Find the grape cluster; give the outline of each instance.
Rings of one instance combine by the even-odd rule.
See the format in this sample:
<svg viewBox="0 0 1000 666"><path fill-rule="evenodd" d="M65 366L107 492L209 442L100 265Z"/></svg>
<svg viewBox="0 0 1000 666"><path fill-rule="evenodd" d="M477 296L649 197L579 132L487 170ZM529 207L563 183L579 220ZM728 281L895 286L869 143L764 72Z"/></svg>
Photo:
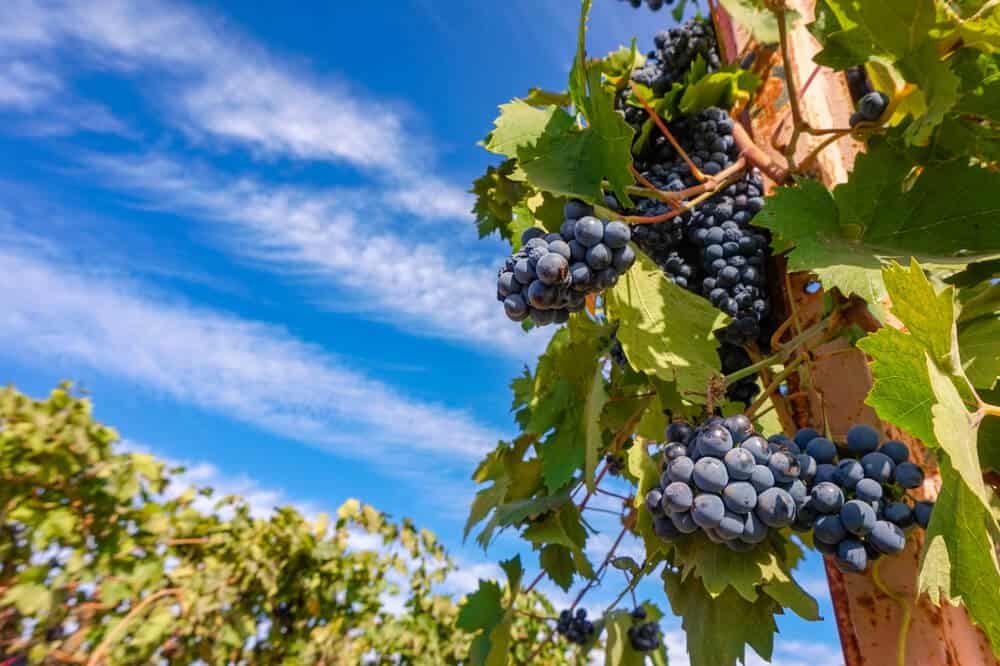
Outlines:
<svg viewBox="0 0 1000 666"><path fill-rule="evenodd" d="M879 91L872 91L862 96L858 102L857 109L851 116L848 124L852 127L863 121L875 122L879 120L885 111L890 101L888 96Z"/></svg>
<svg viewBox="0 0 1000 666"><path fill-rule="evenodd" d="M816 463L805 454L791 452L784 436L773 437L770 441L753 432L749 419L742 415L726 418L712 417L696 429L682 423L672 423L667 429L663 473L658 487L649 491L645 498L646 506L653 516L654 531L663 541L672 542L700 530L711 540L738 552L748 551L767 538L770 530L790 526L795 521L797 509L809 498L801 470L814 468Z"/></svg>
<svg viewBox="0 0 1000 666"><path fill-rule="evenodd" d="M855 425L847 434L845 455L841 456L837 446L811 429L799 430L794 439L818 462L809 498L800 512L796 526L800 529L811 529L817 549L834 557L835 564L843 571L853 573L864 571L870 561L902 551L905 546L907 532L917 525L926 529L933 506L932 502L907 503L906 491L920 486L924 479L924 469L909 460L909 448L903 443L892 439L880 444L879 432L867 425Z"/></svg>
<svg viewBox="0 0 1000 666"><path fill-rule="evenodd" d="M717 41L711 21L703 18L693 18L680 25L658 32L654 38L655 50L648 52L644 65L632 71L632 80L651 89L656 96L661 96L672 88L673 83L683 81L691 66L699 57L706 63L708 72L717 71L721 66Z"/></svg>
<svg viewBox="0 0 1000 666"><path fill-rule="evenodd" d="M846 446L840 447L811 428L800 429L793 440L779 434L766 439L754 432L748 419L740 414L729 418L713 417L695 429L684 423L673 423L667 428L663 460L664 468L659 486L646 493L645 504L653 516L654 532L668 543L700 529L711 540L737 551L749 550L767 538L769 528L790 527L798 531L811 532L818 551L831 555L840 570L855 573L866 570L869 561L900 552L905 547L906 533L915 526L927 528L933 506L931 502L907 502L906 490L919 487L924 481L924 469L909 460L909 448L894 439L880 444L879 432L867 425L856 425L848 432Z"/></svg>
<svg viewBox="0 0 1000 666"><path fill-rule="evenodd" d="M634 609L631 613L631 619L640 624L634 624L628 628L627 633L631 646L635 651L642 652L649 652L657 649L661 646L660 631L658 626L655 622L642 623L646 618L646 612L644 608L640 606Z"/></svg>
<svg viewBox="0 0 1000 666"><path fill-rule="evenodd" d="M557 633L563 636L571 643L582 645L586 643L595 633L595 627L593 623L587 619L587 610L579 607L574 614L571 610L566 609L561 612L557 621L556 628Z"/></svg>
<svg viewBox="0 0 1000 666"><path fill-rule="evenodd" d="M502 302L507 316L514 321L521 321L529 317L537 325L566 322L570 313L584 310L587 293L597 292L615 285L620 275L629 269L636 259L635 251L628 244L631 237L630 227L621 221L606 221L593 216L593 208L574 199L565 205L563 222L559 233L546 233L543 229L531 227L522 234L522 248L506 260L498 275L497 299Z"/></svg>
<svg viewBox="0 0 1000 666"><path fill-rule="evenodd" d="M751 364L743 345L758 339L766 344L770 301L766 286L766 266L769 253L769 239L765 232L752 226L752 218L764 207L763 184L758 174L748 171L740 180L718 192L691 212L663 222L632 226L632 236L637 245L660 266L673 282L704 297L735 320L719 333L722 371L728 374ZM734 122L723 109L709 108L694 116L673 122L669 128L697 167L707 174L714 175L731 165L740 155L733 136ZM648 143L645 159L636 162L640 173L659 189L676 192L698 184L689 167L665 138L659 135ZM727 393L731 399L748 403L759 389L753 376L730 385ZM658 216L670 210L664 202L653 198L641 200L629 214L643 216Z"/></svg>

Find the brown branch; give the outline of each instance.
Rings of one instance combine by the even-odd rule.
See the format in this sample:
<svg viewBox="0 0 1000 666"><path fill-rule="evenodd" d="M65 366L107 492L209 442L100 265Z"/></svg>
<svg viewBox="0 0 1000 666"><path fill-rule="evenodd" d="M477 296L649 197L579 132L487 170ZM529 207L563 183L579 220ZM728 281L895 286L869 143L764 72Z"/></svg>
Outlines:
<svg viewBox="0 0 1000 666"><path fill-rule="evenodd" d="M127 628L129 621L157 600L167 596L175 596L181 605L183 615L184 611L182 592L180 588L168 588L148 596L131 609L108 634L95 650L87 662L85 666L97 666L111 646Z"/></svg>
<svg viewBox="0 0 1000 666"><path fill-rule="evenodd" d="M634 90L633 92L639 100L658 128L671 144L688 166L693 176L699 181L703 181L707 178L693 162L666 126L657 112L653 109L639 92Z"/></svg>

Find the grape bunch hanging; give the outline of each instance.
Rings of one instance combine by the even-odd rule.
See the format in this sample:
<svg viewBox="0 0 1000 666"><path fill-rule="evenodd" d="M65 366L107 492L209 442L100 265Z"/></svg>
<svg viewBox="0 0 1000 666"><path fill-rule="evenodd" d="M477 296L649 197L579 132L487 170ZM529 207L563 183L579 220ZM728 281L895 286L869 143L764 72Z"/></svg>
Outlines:
<svg viewBox="0 0 1000 666"><path fill-rule="evenodd" d="M905 546L906 532L916 526L927 528L933 503L912 501L905 492L923 483L923 469L909 461L909 449L899 441L888 441L879 446L879 433L869 426L857 425L849 431L843 457L837 445L808 428L799 431L793 440L779 434L766 439L753 431L750 421L743 414L727 418L712 417L696 428L676 421L668 427L663 455L663 471L659 485L648 492L644 502L653 519L654 533L665 542L673 542L699 531L712 541L738 552L749 551L767 539L770 531L789 527L802 532L812 531L818 550L832 556L839 569L854 573L864 571L870 561L900 552Z"/></svg>
<svg viewBox="0 0 1000 666"><path fill-rule="evenodd" d="M537 325L567 322L570 313L584 310L587 295L612 287L617 283L619 276L630 268L636 260L635 251L628 245L632 235L629 226L620 221L599 219L593 215L595 209L572 199L564 208L564 220L559 233L546 233L540 228L529 228L522 234L522 248L506 259L497 279L497 299L502 302L507 316L514 321L521 321L529 317Z"/></svg>
<svg viewBox="0 0 1000 666"><path fill-rule="evenodd" d="M674 0L645 0L645 3L650 10L657 11L665 5L672 5ZM641 7L643 3L643 0L627 0L628 4L637 9Z"/></svg>

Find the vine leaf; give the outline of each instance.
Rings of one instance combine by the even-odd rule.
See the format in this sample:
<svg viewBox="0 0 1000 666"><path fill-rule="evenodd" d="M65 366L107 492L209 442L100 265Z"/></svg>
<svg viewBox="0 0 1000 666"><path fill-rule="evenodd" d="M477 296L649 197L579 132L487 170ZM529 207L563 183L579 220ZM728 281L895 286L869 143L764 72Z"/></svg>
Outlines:
<svg viewBox="0 0 1000 666"><path fill-rule="evenodd" d="M665 590L674 614L682 617L682 627L685 631L691 666L735 666L738 660L747 663L745 646L750 645L764 661L770 661L773 649L773 638L778 628L773 616L782 611L775 599L763 594L754 602L749 601L730 588L718 596L709 595L699 579L691 577L684 579L666 566L662 574Z"/></svg>
<svg viewBox="0 0 1000 666"><path fill-rule="evenodd" d="M652 518L649 512L644 509L645 496L648 492L659 484L660 470L656 461L648 454L645 444L637 441L627 452L626 462L628 475L636 481L637 488L634 504L637 510L637 517L635 527L635 533L643 540L647 560L665 549L665 545L653 531Z"/></svg>
<svg viewBox="0 0 1000 666"><path fill-rule="evenodd" d="M605 292L605 305L609 318L619 324L617 335L631 367L666 382L674 382L683 397L693 402L705 403L704 392L710 378L719 373L718 344L712 331L726 324L727 319L706 300L670 282L656 265L641 253L636 265L620 279L616 286ZM682 318L675 313L685 313Z"/></svg>
<svg viewBox="0 0 1000 666"><path fill-rule="evenodd" d="M996 200L988 194L1000 187L1000 173L952 161L923 168L910 189L906 189L913 166L910 160L884 142L873 142L867 154L860 155L847 182L836 187L831 195L819 182L805 180L792 187L779 188L754 220L796 246L789 256L789 271L813 271L827 287L836 286L847 295L855 293L864 298L881 318L885 314L881 303L887 292L880 273L883 259L915 257L925 263L962 268L967 262L1000 254L1000 227L992 223L998 212Z"/></svg>
<svg viewBox="0 0 1000 666"><path fill-rule="evenodd" d="M711 106L716 106L728 109L739 101L745 101L753 95L762 80L756 75L735 65L731 65L713 73L707 74L685 88L679 104L680 111L686 115L691 115Z"/></svg>
<svg viewBox="0 0 1000 666"><path fill-rule="evenodd" d="M524 573L518 556L499 563L507 576L509 602L505 606L502 592L498 583L492 581L480 580L477 590L468 596L461 605L456 623L457 627L476 635L470 647L469 662L481 666L502 666L508 663L509 644L511 640L510 631L513 620L513 607L520 589L520 583Z"/></svg>
<svg viewBox="0 0 1000 666"><path fill-rule="evenodd" d="M757 42L764 44L776 44L780 41L777 20L773 12L763 7L760 3L753 0L720 0L720 3L734 21L749 32ZM799 16L793 10L788 10L787 19L790 27Z"/></svg>
<svg viewBox="0 0 1000 666"><path fill-rule="evenodd" d="M994 554L997 543L996 521L987 508L954 470L946 457L940 463L942 485L926 535L918 582L918 591L929 595L932 601L939 605L944 601L953 604L963 604L976 624L981 627L989 639L995 655L1000 657L1000 616L996 612L996 600L1000 592L1000 574ZM984 529L988 525L994 529Z"/></svg>

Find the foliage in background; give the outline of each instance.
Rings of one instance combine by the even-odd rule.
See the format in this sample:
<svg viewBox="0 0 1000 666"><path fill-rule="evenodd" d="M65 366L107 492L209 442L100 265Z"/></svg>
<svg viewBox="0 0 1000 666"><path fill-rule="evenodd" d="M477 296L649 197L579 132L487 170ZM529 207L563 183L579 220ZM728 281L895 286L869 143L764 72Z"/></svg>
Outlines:
<svg viewBox="0 0 1000 666"><path fill-rule="evenodd" d="M435 590L454 569L436 536L405 521L397 523L371 507L350 499L332 516L320 514L310 520L288 506L265 518L253 517L245 500L234 496L216 498L210 489L173 489L170 470L149 454L116 451L117 433L92 419L90 401L74 397L66 384L40 402L9 388L0 390L0 640L0 660L21 654L30 664L189 664L198 659L210 664L469 664L472 636L460 628L457 602ZM542 594L520 595L506 621L505 629L526 644L545 626L535 616L552 616L555 610ZM553 665L574 663L552 642L529 659L525 650L512 652L512 663ZM394 613L385 607L387 598L397 598L403 610Z"/></svg>

